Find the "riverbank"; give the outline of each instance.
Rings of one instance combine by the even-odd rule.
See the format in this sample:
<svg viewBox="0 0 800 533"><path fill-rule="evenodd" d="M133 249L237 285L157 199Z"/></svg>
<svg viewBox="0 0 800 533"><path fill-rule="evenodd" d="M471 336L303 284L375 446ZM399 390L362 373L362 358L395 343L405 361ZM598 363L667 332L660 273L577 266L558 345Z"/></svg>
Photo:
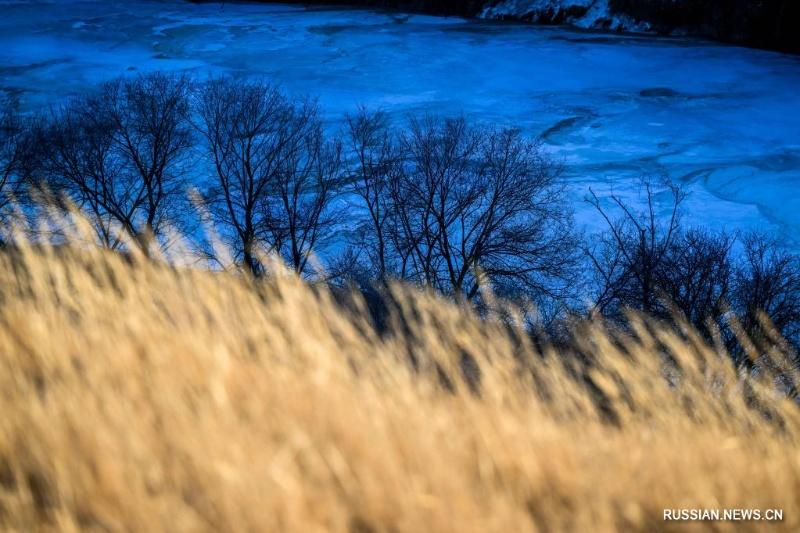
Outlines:
<svg viewBox="0 0 800 533"><path fill-rule="evenodd" d="M555 0L352 0L344 2L340 0L318 0L314 2L295 0L284 0L293 4L322 4L393 8L429 14L525 22L538 24L561 25L615 32L647 32L662 35L673 35L703 37L729 43L796 54L800 53L800 3L790 0L768 0L756 3L742 0Z"/></svg>

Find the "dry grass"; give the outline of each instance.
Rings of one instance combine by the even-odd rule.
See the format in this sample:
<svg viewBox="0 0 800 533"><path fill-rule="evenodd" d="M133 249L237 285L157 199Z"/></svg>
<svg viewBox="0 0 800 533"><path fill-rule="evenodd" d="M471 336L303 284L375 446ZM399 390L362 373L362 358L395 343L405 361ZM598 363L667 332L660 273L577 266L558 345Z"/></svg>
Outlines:
<svg viewBox="0 0 800 533"><path fill-rule="evenodd" d="M541 354L498 320L479 321L468 312L430 296L398 289L405 323L395 316L393 333L379 339L361 312L345 313L325 294L287 276L257 285L239 276L167 267L92 250L77 252L27 248L0 256L0 530L212 531L653 531L688 527L661 521L664 508L783 508L783 523L695 523L692 528L797 530L800 525L800 421L796 405L774 394L774 387L737 374L725 356L693 339L662 331L624 340L623 351L600 326L582 326L579 334L592 368L548 350ZM479 393L471 392L462 376L461 360L472 357L480 371ZM590 387L575 374L585 374L597 387ZM454 387L449 391L441 384L445 375Z"/></svg>

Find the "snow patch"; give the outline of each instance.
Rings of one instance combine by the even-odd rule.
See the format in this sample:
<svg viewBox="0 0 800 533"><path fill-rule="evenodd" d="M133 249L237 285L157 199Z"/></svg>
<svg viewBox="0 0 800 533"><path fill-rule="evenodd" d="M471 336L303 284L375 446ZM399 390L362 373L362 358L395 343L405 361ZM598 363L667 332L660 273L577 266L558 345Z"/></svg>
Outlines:
<svg viewBox="0 0 800 533"><path fill-rule="evenodd" d="M495 5L485 8L481 14L481 18L492 19L510 19L528 20L534 22L556 24L568 24L587 29L622 31L647 31L651 28L646 24L637 22L628 16L613 14L609 7L608 0L502 0Z"/></svg>

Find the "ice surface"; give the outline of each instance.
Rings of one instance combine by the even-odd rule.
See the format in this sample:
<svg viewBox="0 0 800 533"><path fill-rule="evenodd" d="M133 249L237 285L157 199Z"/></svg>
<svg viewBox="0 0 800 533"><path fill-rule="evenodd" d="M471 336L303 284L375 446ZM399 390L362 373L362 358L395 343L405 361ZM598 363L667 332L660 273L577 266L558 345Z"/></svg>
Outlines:
<svg viewBox="0 0 800 533"><path fill-rule="evenodd" d="M691 192L687 213L690 221L733 230L760 227L779 233L795 247L800 237L800 57L684 39L602 34L564 29L341 9L308 9L275 4L193 4L177 0L24 2L0 0L0 89L19 93L28 109L44 106L85 90L95 82L126 73L161 69L190 71L200 77L218 73L269 76L291 93L317 95L332 124L359 103L382 107L399 118L415 112L462 113L477 120L514 124L545 138L548 148L565 162L578 219L593 227L597 220L583 200L590 186L603 196L612 189L635 200L638 177L664 175L686 184Z"/></svg>

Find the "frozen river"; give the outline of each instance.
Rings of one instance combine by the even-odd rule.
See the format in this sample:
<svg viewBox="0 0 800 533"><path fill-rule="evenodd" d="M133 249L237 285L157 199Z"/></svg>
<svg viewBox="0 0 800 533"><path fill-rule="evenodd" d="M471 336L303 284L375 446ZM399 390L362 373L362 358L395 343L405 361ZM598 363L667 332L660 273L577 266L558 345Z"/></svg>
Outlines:
<svg viewBox="0 0 800 533"><path fill-rule="evenodd" d="M518 125L533 134L542 135L550 149L567 163L567 176L580 220L592 223L592 214L582 201L590 185L601 193L634 194L637 177L666 175L685 184L691 192L688 203L688 220L732 229L760 227L782 234L793 248L800 242L800 58L691 40L593 34L562 29L417 16L403 16L359 10L308 9L266 4L193 4L181 1L0 1L0 90L18 92L29 110L80 92L99 80L137 71L187 70L201 77L214 73L270 76L291 93L317 95L332 123L360 103L389 110L401 117L411 112L462 113L476 120Z"/></svg>

